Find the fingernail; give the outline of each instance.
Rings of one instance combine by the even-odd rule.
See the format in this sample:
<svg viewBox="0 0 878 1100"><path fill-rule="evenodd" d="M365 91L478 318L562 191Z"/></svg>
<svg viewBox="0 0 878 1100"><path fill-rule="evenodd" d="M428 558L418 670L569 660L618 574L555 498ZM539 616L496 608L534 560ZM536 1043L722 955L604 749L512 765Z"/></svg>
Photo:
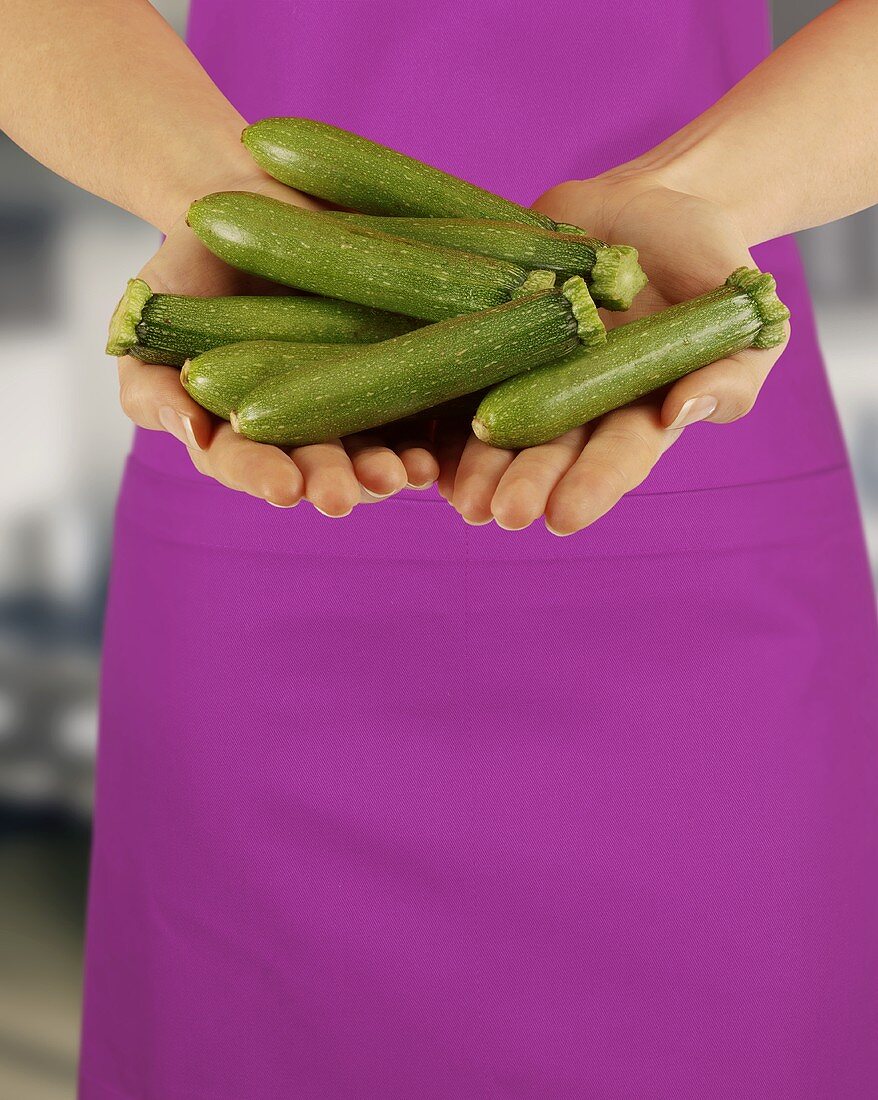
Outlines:
<svg viewBox="0 0 878 1100"><path fill-rule="evenodd" d="M340 515L331 514L324 511L315 504L312 506L322 515L331 519L337 519L344 518L352 513L353 508L349 509L349 511Z"/></svg>
<svg viewBox="0 0 878 1100"><path fill-rule="evenodd" d="M421 491L426 489L430 487L433 483L433 481L429 481L421 484L406 483L406 488Z"/></svg>
<svg viewBox="0 0 878 1100"><path fill-rule="evenodd" d="M546 519L545 524L546 529L554 536L561 538L570 537L568 536L574 532L562 532L558 531L551 526Z"/></svg>
<svg viewBox="0 0 878 1100"><path fill-rule="evenodd" d="M364 495L372 500L377 501L384 500L393 495L397 491L395 490L385 494L377 494L368 489L364 486L361 486L361 490Z"/></svg>
<svg viewBox="0 0 878 1100"><path fill-rule="evenodd" d="M707 418L715 411L718 403L716 399L710 396L702 396L687 400L683 405L674 421L668 425L666 430L674 430L683 428Z"/></svg>
<svg viewBox="0 0 878 1100"><path fill-rule="evenodd" d="M166 405L160 409L158 418L164 429L188 447L201 451L202 449L196 438L190 416L180 413L172 407Z"/></svg>
<svg viewBox="0 0 878 1100"><path fill-rule="evenodd" d="M487 525L493 522L493 517L487 519L482 521L473 521L469 519L468 520L465 516L461 516L465 523L471 526L482 526Z"/></svg>
<svg viewBox="0 0 878 1100"><path fill-rule="evenodd" d="M295 502L291 504L280 504L266 498L266 503L273 507L280 509L288 509L295 508L299 502Z"/></svg>

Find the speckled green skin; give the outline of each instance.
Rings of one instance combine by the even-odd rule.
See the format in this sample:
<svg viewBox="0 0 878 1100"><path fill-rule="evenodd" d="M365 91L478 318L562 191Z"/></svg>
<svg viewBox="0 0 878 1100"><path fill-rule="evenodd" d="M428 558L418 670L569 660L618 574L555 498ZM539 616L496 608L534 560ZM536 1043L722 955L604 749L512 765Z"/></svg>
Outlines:
<svg viewBox="0 0 878 1100"><path fill-rule="evenodd" d="M789 311L777 297L773 276L742 267L732 274L725 285L702 296L610 331L604 345L572 354L541 369L506 381L492 389L480 404L472 425L477 437L495 446L514 449L539 445L672 382L694 370L750 347L773 347L783 341Z"/></svg>
<svg viewBox="0 0 878 1100"><path fill-rule="evenodd" d="M389 148L342 129L306 118L266 118L243 130L242 141L256 162L273 177L306 193L369 214L427 217L467 217L513 221L554 229L555 223L545 215L521 206Z"/></svg>
<svg viewBox="0 0 878 1100"><path fill-rule="evenodd" d="M265 381L301 367L326 360L338 361L341 356L356 356L366 345L291 343L284 341L250 341L216 347L190 360L176 362L181 368L181 381L187 391L203 407L227 420L254 388ZM471 419L486 390L482 389L422 411L418 423L427 419L460 418ZM167 352L169 365L174 358Z"/></svg>
<svg viewBox="0 0 878 1100"><path fill-rule="evenodd" d="M112 355L129 354L145 362L182 366L184 360L221 345L243 341L266 340L317 343L364 343L390 338L418 327L422 322L400 315L330 298L307 295L226 296L209 298L160 294L154 294L143 279L130 279L112 317L106 351Z"/></svg>
<svg viewBox="0 0 878 1100"><path fill-rule="evenodd" d="M352 227L388 233L404 238L475 253L515 263L523 267L548 270L558 273L587 275L593 267L597 250L606 247L602 242L584 235L564 234L533 226L498 220L457 218L386 217L338 211L330 214Z"/></svg>
<svg viewBox="0 0 878 1100"><path fill-rule="evenodd" d="M234 342L261 340L319 343L365 343L390 338L417 327L418 323L410 318L331 298L301 295L238 296L202 298L155 294L146 305L136 328L138 342L145 347L174 352L191 357L217 346Z"/></svg>
<svg viewBox="0 0 878 1100"><path fill-rule="evenodd" d="M218 346L186 362L181 373L181 382L191 397L206 409L227 420L254 388L269 379L328 360L335 361L354 355L371 345L363 344L356 345L251 341Z"/></svg>
<svg viewBox="0 0 878 1100"><path fill-rule="evenodd" d="M355 231L336 218L248 192L222 192L193 202L186 220L205 245L221 259L239 269L296 288L426 320L438 320L492 307L511 299L530 273L524 267L499 260L362 230Z"/></svg>
<svg viewBox="0 0 878 1100"><path fill-rule="evenodd" d="M300 368L327 360L337 362L341 356L356 356L366 345L315 344L272 341L252 341L220 346L192 359L176 364L182 367L181 382L189 394L202 406L227 421L254 388L267 380ZM430 419L458 418L468 421L473 416L480 401L487 391L482 388L474 393L458 397L416 414L418 424Z"/></svg>
<svg viewBox="0 0 878 1100"><path fill-rule="evenodd" d="M581 231L573 232L558 232L534 226L487 219L449 218L384 217L332 210L331 215L351 226L459 249L513 262L525 267L552 271L559 275L579 274L587 278L592 296L599 306L612 310L629 309L634 298L648 281L639 265L637 251L629 246L611 246Z"/></svg>
<svg viewBox="0 0 878 1100"><path fill-rule="evenodd" d="M138 344L134 344L127 350L127 354L145 363L182 367L186 359L184 354L148 347Z"/></svg>
<svg viewBox="0 0 878 1100"><path fill-rule="evenodd" d="M378 344L364 346L354 358L312 366L265 382L252 391L231 420L235 429L255 440L287 446L318 442L388 423L479 389L521 371L542 365L572 350L578 342L576 317L564 292L550 288L487 311L441 322Z"/></svg>

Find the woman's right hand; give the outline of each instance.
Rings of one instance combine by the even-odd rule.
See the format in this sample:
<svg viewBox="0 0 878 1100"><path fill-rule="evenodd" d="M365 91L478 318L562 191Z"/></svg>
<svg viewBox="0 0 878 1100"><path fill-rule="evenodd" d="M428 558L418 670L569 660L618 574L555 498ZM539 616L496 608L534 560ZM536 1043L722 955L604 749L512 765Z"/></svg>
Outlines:
<svg viewBox="0 0 878 1100"><path fill-rule="evenodd" d="M182 387L178 371L165 365L146 364L126 355L118 361L121 406L130 419L141 428L168 431L185 446L196 469L233 490L243 491L277 506L291 507L305 498L326 516L346 516L356 504L384 498L409 485L419 487L433 483L439 471L431 446L426 440L402 439L393 450L377 432L287 451L246 439L197 404ZM281 289L230 268L207 250L185 223L185 214L168 232L165 241L139 274L155 292L210 296L255 293L278 293ZM228 189L255 189L292 202L294 193L265 177L230 183ZM312 202L296 194L295 202Z"/></svg>

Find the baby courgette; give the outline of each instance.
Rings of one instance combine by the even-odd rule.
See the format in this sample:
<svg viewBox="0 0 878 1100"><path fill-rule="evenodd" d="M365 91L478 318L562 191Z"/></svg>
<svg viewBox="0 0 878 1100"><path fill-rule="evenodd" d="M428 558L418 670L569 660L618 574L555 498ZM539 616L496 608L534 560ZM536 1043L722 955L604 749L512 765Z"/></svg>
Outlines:
<svg viewBox="0 0 878 1100"><path fill-rule="evenodd" d="M517 449L541 444L672 382L686 374L746 348L771 348L783 342L789 311L778 297L773 276L743 267L733 272L722 286L706 294L610 331L603 346L577 351L558 361L495 386L481 402L473 422L473 431L483 441L499 447Z"/></svg>
<svg viewBox="0 0 878 1100"><path fill-rule="evenodd" d="M252 390L231 418L233 428L254 440L282 445L301 445L350 434L403 418L547 362L571 351L583 336L589 340L605 339L605 334L594 329L593 318L596 312L583 279L574 276L560 288L541 291L496 307L434 324L378 344L364 346L354 355L307 366L266 381Z"/></svg>
<svg viewBox="0 0 878 1100"><path fill-rule="evenodd" d="M335 299L308 295L229 296L208 298L154 293L143 279L130 279L111 320L106 353L116 356L130 354L149 362L172 362L179 366L185 358L196 356L211 348L237 341L270 340L319 343L359 343L387 339L417 327L417 323L410 318Z"/></svg>
<svg viewBox="0 0 878 1100"><path fill-rule="evenodd" d="M294 188L337 204L371 214L500 219L554 229L556 225L548 216L510 201L392 149L345 130L308 118L266 118L244 129L241 140L259 165L270 175Z"/></svg>
<svg viewBox="0 0 878 1100"><path fill-rule="evenodd" d="M353 355L371 345L365 344L353 345L298 343L271 341L250 341L219 346L184 362L180 379L188 393L203 407L226 420L256 386L267 380L300 368Z"/></svg>
<svg viewBox="0 0 878 1100"><path fill-rule="evenodd" d="M311 211L250 192L222 192L194 201L189 210L187 221L204 244L221 259L239 269L296 288L428 320L438 320L492 307L555 281L550 272L531 272L518 264L408 240L365 229L356 230L326 213Z"/></svg>
<svg viewBox="0 0 878 1100"><path fill-rule="evenodd" d="M321 362L337 362L342 357L354 357L368 345L351 345L295 343L271 341L252 341L218 346L182 364L181 379L184 388L200 405L226 420L237 410L254 388L267 380ZM470 421L485 391L481 390L443 403L420 414L420 419L458 417Z"/></svg>
<svg viewBox="0 0 878 1100"><path fill-rule="evenodd" d="M629 246L612 246L582 233L558 232L537 226L499 220L459 218L387 217L337 211L329 213L351 227L388 233L403 238L492 257L514 263L526 268L549 270L564 276L576 274L586 277L595 304L614 310L629 309L637 293L646 285L647 279L638 262L637 250Z"/></svg>

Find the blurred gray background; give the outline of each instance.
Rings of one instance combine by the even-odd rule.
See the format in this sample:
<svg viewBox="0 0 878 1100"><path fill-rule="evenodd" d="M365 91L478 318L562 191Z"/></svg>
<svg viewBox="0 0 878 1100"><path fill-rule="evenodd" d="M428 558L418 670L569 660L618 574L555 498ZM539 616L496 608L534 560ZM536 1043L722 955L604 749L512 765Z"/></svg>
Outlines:
<svg viewBox="0 0 878 1100"><path fill-rule="evenodd" d="M96 722L95 699L100 635L114 497L131 431L117 406L113 363L101 355L107 318L125 282L157 245L154 229L55 178L0 135L0 396L7 415L0 443L0 653L0 1017L0 1096L24 1100L69 1100L73 1097L79 1010L82 929ZM802 235L801 243L818 312L819 332L855 468L874 564L878 572L878 383L870 334L878 312L878 209ZM774 0L775 41L781 41L830 4L814 0ZM180 31L185 25L186 0L160 0L155 4Z"/></svg>

